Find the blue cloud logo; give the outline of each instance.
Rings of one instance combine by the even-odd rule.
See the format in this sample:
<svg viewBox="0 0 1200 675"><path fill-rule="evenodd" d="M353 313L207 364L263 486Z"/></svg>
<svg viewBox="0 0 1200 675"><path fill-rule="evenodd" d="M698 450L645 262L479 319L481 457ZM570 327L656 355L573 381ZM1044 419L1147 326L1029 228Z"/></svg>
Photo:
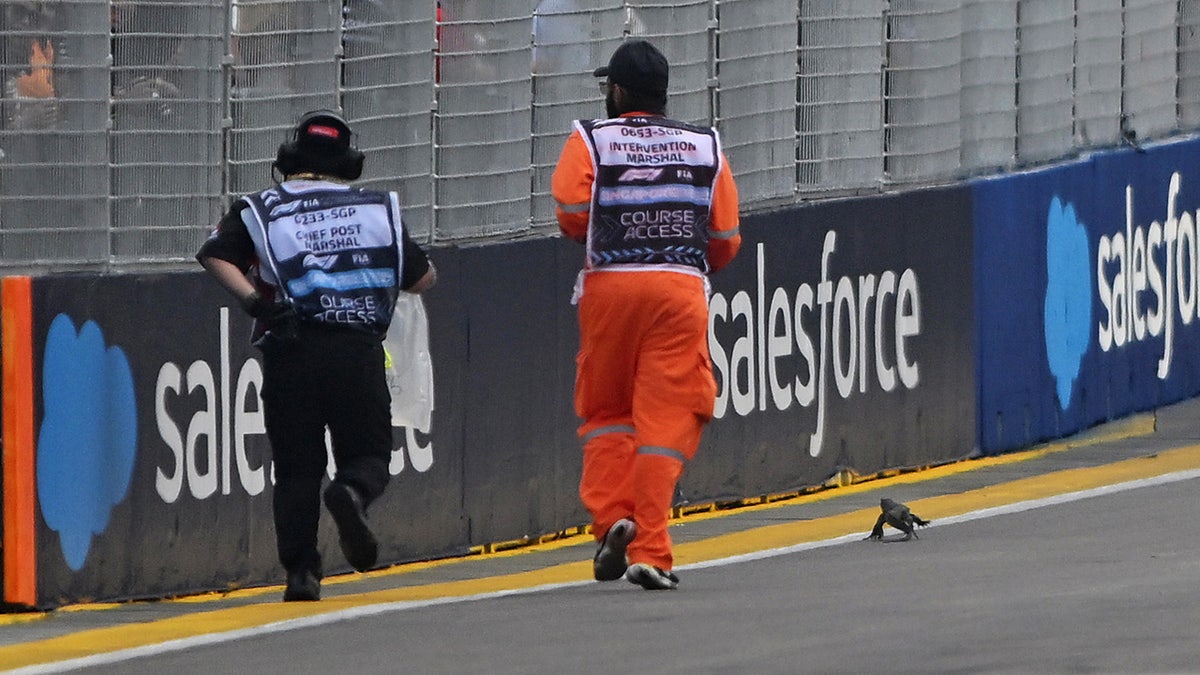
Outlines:
<svg viewBox="0 0 1200 675"><path fill-rule="evenodd" d="M59 534L64 558L73 571L83 568L93 537L107 529L111 508L122 501L128 492L136 455L137 424L132 372L124 352L118 346L106 347L100 327L88 320L77 333L72 318L60 313L51 323L46 342L42 383L44 416L38 438L36 466L38 498L46 524Z"/></svg>
<svg viewBox="0 0 1200 675"><path fill-rule="evenodd" d="M1044 332L1047 358L1050 370L1056 381L1056 389L1060 407L1064 411L1070 406L1075 381L1078 377L1083 357L1088 348L1092 325L1091 259L1086 228L1078 221L1074 206L1055 196L1051 201L1047 218L1046 258L1047 270L1047 286L1044 307Z"/></svg>

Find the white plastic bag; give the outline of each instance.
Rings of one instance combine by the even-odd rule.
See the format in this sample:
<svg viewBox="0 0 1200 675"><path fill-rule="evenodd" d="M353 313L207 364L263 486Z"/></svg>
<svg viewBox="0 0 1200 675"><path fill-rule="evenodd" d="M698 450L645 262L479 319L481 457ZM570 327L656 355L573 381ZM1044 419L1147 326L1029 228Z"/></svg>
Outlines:
<svg viewBox="0 0 1200 675"><path fill-rule="evenodd" d="M400 293L388 332L383 343L388 386L391 394L391 414L393 427L410 427L426 432L431 431L431 415L434 405L432 362L429 349L428 323L422 299L418 294Z"/></svg>

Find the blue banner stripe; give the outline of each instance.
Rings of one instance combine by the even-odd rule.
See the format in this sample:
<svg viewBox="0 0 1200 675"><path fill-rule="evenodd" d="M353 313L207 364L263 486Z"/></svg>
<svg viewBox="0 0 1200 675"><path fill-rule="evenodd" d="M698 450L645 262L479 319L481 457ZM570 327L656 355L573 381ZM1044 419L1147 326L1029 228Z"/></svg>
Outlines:
<svg viewBox="0 0 1200 675"><path fill-rule="evenodd" d="M366 288L390 288L396 284L395 270L390 269L367 269L333 273L320 270L311 270L302 277L288 282L289 293L294 297L305 296L319 288L344 291Z"/></svg>
<svg viewBox="0 0 1200 675"><path fill-rule="evenodd" d="M603 187L598 190L598 202L600 206L627 205L643 205L667 202L681 202L707 206L711 200L711 189L686 185L663 185L659 186L637 186Z"/></svg>

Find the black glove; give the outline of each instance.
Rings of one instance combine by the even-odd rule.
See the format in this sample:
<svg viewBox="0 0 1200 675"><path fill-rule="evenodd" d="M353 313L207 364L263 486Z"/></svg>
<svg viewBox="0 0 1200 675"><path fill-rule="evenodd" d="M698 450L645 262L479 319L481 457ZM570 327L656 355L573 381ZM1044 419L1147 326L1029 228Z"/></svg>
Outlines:
<svg viewBox="0 0 1200 675"><path fill-rule="evenodd" d="M268 301L255 290L251 295L244 299L242 304L245 311L264 325L270 333L282 340L293 340L298 338L298 315L290 303L278 301Z"/></svg>

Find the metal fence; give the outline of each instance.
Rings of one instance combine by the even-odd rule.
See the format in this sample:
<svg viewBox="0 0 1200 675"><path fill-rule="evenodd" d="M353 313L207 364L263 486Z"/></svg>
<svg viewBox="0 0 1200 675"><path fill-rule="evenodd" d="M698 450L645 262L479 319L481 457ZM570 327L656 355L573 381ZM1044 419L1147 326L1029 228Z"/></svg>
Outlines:
<svg viewBox="0 0 1200 675"><path fill-rule="evenodd" d="M602 115L602 96L590 74L626 36L646 37L659 46L672 63L669 113L677 118L718 127L747 211L805 200L939 183L1056 160L1094 148L1176 135L1200 127L1200 0L441 0L0 0L0 268L67 269L187 262L231 198L269 185L271 160L297 115L317 107L340 109L349 118L368 157L363 185L400 190L407 223L418 239L433 245L552 235L555 229L549 179L572 119Z"/></svg>

